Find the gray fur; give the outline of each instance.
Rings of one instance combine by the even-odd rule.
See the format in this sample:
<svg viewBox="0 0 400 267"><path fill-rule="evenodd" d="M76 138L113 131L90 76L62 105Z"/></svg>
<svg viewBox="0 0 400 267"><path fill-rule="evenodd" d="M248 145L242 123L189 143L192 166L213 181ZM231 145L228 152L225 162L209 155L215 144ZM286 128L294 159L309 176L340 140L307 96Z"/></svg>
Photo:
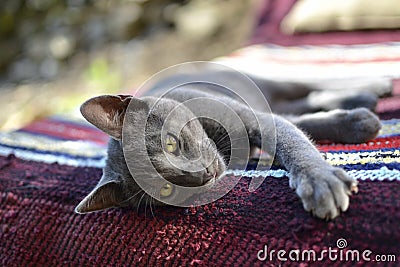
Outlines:
<svg viewBox="0 0 400 267"><path fill-rule="evenodd" d="M352 94L348 97L333 97L329 106L329 93L325 93L325 108L318 109L328 111L296 116L282 116L255 111L260 120L260 129L255 122L254 111L233 97L200 85L185 85L174 90L150 112L149 107L158 99L149 95L138 99L131 97L131 101L136 101L138 106L136 119L141 120L150 113L149 131L146 140L151 144L148 152L155 167L165 179L177 184L188 186L198 186L205 183L205 172L183 172L169 165L163 156L160 135L160 128L167 114L180 103L198 97L207 97L217 99L231 107L244 122L251 146L259 147L263 144L267 149L272 148L270 143L261 144L261 137L271 136L271 115L275 123L276 135L276 149L275 160L290 171L290 186L295 189L302 201L305 209L320 218L334 218L348 209L350 192L357 192L357 182L348 176L342 169L330 166L322 157L306 134L315 140L327 139L338 142L353 143L361 143L375 137L381 127L379 119L365 107L351 110L334 109L338 106L356 101L355 107L364 105L368 108L373 108L368 100L357 102L357 94ZM161 204L144 193L135 182L130 174L122 151L120 135L115 133L116 125L121 128L120 124L113 122L116 114L124 114L124 110L110 111L110 106L102 107L97 98L92 98L84 104L83 116L96 126L101 120L101 129L107 133L107 127L113 130L108 149L108 158L101 180L94 190L77 206L76 211L82 213L118 206L130 205L135 206L145 203ZM185 128L182 136L188 155L195 157L199 155L195 144L201 140L201 149L210 155L217 153L217 163L210 167L213 173L220 175L225 169L224 159L229 155L229 140L224 137L225 133L218 124L209 120L197 119ZM278 83L253 78L269 100L274 99L277 91L286 92L288 96L285 101L301 101L310 96L311 89L303 85L288 83ZM186 106L181 114L176 117L177 121L196 115L190 106ZM126 101L125 97L119 100L113 96L101 96L107 98L113 97L117 107L127 107L118 101ZM310 108L302 106L295 113L302 113ZM215 142L219 152L209 142L207 136ZM150 95L157 96L158 89L150 90ZM126 122L134 132L134 122ZM296 85L300 92L294 93ZM278 97L283 98L284 92Z"/></svg>

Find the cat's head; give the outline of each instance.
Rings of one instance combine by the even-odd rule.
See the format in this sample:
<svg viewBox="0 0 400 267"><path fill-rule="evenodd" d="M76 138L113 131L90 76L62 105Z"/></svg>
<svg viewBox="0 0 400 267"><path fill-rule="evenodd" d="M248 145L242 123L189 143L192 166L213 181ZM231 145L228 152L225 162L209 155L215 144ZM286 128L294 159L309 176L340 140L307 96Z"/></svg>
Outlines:
<svg viewBox="0 0 400 267"><path fill-rule="evenodd" d="M108 157L106 166L103 170L103 175L99 183L77 207L75 211L81 213L89 212L117 206L123 206L123 204L138 205L143 195L141 189L130 174L127 165L131 171L136 172L132 168L135 164L139 167L146 157L159 175L171 183L158 188L157 196L169 203L168 198L174 198L174 186L197 187L212 183L225 171L225 165L222 156L218 153L214 144L208 137L200 122L187 107L171 99L159 99L151 97L146 97L139 99L131 96L113 95L106 95L90 99L81 106L81 112L85 119L107 134L113 139L110 143L108 150ZM145 120L145 150L141 150L138 138L133 138ZM127 159L122 150L125 144L131 156ZM140 175L141 179L146 179L146 172L142 168ZM124 145L121 139L124 132ZM150 182L153 177L148 177ZM160 204L158 200L153 202ZM150 197L146 194L145 199Z"/></svg>

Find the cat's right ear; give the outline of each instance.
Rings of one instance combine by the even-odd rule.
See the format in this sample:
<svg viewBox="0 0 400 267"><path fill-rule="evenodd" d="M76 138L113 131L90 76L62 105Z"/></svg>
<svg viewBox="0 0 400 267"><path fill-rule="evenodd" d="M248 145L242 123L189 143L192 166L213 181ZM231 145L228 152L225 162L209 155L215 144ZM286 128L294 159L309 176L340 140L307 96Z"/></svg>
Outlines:
<svg viewBox="0 0 400 267"><path fill-rule="evenodd" d="M120 140L122 137L122 129L124 117L128 106L134 110L143 110L148 111L148 105L143 101L132 96L126 95L104 95L95 97L88 100L81 105L80 110L84 118L89 122L115 139Z"/></svg>

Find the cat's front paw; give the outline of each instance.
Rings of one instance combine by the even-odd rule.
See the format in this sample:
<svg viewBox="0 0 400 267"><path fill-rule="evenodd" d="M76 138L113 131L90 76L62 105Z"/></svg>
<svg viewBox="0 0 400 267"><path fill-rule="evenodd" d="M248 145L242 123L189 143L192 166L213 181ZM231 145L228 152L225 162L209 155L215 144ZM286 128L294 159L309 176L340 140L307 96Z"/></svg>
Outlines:
<svg viewBox="0 0 400 267"><path fill-rule="evenodd" d="M353 192L357 193L358 190L356 181L352 178L348 176L344 170L334 167L325 165L320 168L314 168L291 176L290 182L290 186L295 189L302 201L304 209L311 212L316 216L323 219L332 219L338 216L341 211L346 211L349 206L349 197Z"/></svg>

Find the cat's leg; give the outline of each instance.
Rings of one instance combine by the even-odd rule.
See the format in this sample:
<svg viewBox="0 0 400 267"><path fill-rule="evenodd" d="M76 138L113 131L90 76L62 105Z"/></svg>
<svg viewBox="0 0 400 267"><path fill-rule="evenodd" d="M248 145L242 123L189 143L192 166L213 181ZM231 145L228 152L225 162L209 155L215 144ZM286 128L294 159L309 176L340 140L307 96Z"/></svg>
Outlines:
<svg viewBox="0 0 400 267"><path fill-rule="evenodd" d="M340 211L347 211L349 204L349 197L352 192L357 192L357 182L352 178L348 176L344 170L330 165L324 160L319 152L304 134L292 124L283 118L278 116L274 116L276 131L276 152L275 157L279 163L288 169L290 173L290 186L296 190L296 192L301 199L305 210L310 211L318 217L327 219L334 218L339 215ZM269 124L262 127L262 133L270 134Z"/></svg>
<svg viewBox="0 0 400 267"><path fill-rule="evenodd" d="M314 86L303 83L286 81L276 81L259 77L248 75L251 80L255 83L266 97L267 99L271 98L274 100L293 100L302 98L306 96L311 92L318 89Z"/></svg>
<svg viewBox="0 0 400 267"><path fill-rule="evenodd" d="M384 97L391 94L393 88L392 79L384 77L370 78L354 78L332 79L316 79L316 81L285 81L271 80L266 71L265 76L259 75L254 75L251 73L245 72L247 76L257 84L261 90L265 90L269 94L273 94L277 98L290 100L291 99L297 99L304 96L313 91L338 91L367 92L371 93L379 97Z"/></svg>
<svg viewBox="0 0 400 267"><path fill-rule="evenodd" d="M271 105L271 109L275 112L281 114L301 114L338 109L353 109L363 107L374 111L379 97L373 93L369 92L345 91L341 91L315 91L306 96L306 97L294 100L283 100Z"/></svg>
<svg viewBox="0 0 400 267"><path fill-rule="evenodd" d="M320 111L327 111L335 109L351 109L363 107L374 110L376 106L378 98L391 94L392 86L391 80L386 78L366 79L353 79L329 80L318 82L300 82L272 81L263 77L248 75L258 86L267 99L273 112L280 114L302 114Z"/></svg>
<svg viewBox="0 0 400 267"><path fill-rule="evenodd" d="M327 140L344 143L363 143L376 137L381 128L381 124L378 117L370 111L364 108L357 108L359 109L347 110L335 110L327 112L321 112L310 114L306 114L299 116L286 117L286 118L304 131L315 140Z"/></svg>
<svg viewBox="0 0 400 267"><path fill-rule="evenodd" d="M324 160L319 152L313 144L300 129L290 122L280 116L262 113L257 113L260 125L256 125L255 118L251 119L251 110L243 108L236 104L235 108L248 128L249 140L251 144L260 147L262 145L267 148L266 153L271 154L268 150L271 146L271 133L275 130L276 141L275 148L275 160L290 172L290 186L296 190L296 192L301 199L305 210L310 211L316 216L320 218L332 219L338 216L340 212L348 210L350 192L357 192L357 183L354 179L347 175L345 171L339 168L332 166ZM271 120L271 116L273 116L275 128L270 124Z"/></svg>
<svg viewBox="0 0 400 267"><path fill-rule="evenodd" d="M307 97L315 88L298 83L292 82L282 82L274 81L266 79L258 78L250 76L265 97L268 102L272 111L276 113L293 114L300 114L312 112L311 109L306 100Z"/></svg>

